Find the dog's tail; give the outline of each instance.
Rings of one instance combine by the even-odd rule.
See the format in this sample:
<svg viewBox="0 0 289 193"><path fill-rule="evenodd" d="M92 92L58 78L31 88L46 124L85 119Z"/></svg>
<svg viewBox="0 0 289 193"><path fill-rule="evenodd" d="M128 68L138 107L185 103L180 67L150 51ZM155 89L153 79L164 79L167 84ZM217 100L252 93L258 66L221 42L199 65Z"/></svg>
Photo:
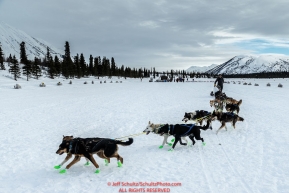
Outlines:
<svg viewBox="0 0 289 193"><path fill-rule="evenodd" d="M207 123L205 126L201 126L200 129L205 130L207 130L210 126L211 131L212 130L211 123L211 119L209 119L208 118Z"/></svg>
<svg viewBox="0 0 289 193"><path fill-rule="evenodd" d="M243 118L239 116L238 117L238 121L244 121L244 118Z"/></svg>
<svg viewBox="0 0 289 193"><path fill-rule="evenodd" d="M237 104L239 107L242 103L242 99L240 100L239 101Z"/></svg>
<svg viewBox="0 0 289 193"><path fill-rule="evenodd" d="M129 138L129 141L124 142L116 140L116 144L118 144L124 146L128 146L132 144L133 142L133 138Z"/></svg>

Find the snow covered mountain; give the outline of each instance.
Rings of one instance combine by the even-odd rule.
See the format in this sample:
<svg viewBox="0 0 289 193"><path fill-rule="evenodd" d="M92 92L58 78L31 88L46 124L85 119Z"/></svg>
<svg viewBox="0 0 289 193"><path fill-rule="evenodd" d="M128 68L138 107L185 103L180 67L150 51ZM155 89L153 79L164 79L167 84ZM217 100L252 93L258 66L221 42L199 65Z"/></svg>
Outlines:
<svg viewBox="0 0 289 193"><path fill-rule="evenodd" d="M217 64L213 64L209 66L192 66L185 71L189 72L205 72L217 66Z"/></svg>
<svg viewBox="0 0 289 193"><path fill-rule="evenodd" d="M207 73L217 74L221 73L222 74L248 74L255 73L270 72L289 71L289 57L277 55L269 55L251 56L239 55L241 56L236 56L224 63L219 65L212 69L207 71Z"/></svg>
<svg viewBox="0 0 289 193"><path fill-rule="evenodd" d="M54 47L48 43L44 41L37 38L31 36L22 31L12 27L0 21L0 39L1 47L3 51L4 55L4 57L8 57L10 54L15 55L17 59L18 58L20 57L20 44L23 40L25 42L26 50L26 52L28 59L34 59L34 57L43 58L45 57L47 50L47 46L48 48L49 46L51 55L54 56L56 55L60 57L64 52Z"/></svg>

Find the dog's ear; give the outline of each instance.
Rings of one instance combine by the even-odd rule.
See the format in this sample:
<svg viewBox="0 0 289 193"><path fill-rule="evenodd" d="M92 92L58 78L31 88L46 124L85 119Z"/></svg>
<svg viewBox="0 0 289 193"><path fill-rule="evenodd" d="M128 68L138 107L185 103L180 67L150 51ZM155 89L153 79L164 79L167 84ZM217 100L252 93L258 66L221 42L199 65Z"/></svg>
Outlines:
<svg viewBox="0 0 289 193"><path fill-rule="evenodd" d="M73 136L69 136L72 138L73 138Z"/></svg>

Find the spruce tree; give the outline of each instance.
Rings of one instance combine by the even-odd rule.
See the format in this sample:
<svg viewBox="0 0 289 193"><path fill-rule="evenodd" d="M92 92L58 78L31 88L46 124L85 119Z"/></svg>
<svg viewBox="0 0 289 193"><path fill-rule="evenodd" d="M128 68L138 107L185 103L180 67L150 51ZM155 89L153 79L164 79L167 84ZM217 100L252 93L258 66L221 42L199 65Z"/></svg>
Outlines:
<svg viewBox="0 0 289 193"><path fill-rule="evenodd" d="M20 45L20 63L24 64L23 65L23 75L26 75L27 78L27 82L28 80L31 76L32 72L32 68L31 61L30 62L27 58L25 47L25 42L21 42Z"/></svg>
<svg viewBox="0 0 289 193"><path fill-rule="evenodd" d="M62 65L62 75L66 78L68 78L74 76L74 66L73 66L70 54L70 48L69 43L67 40L65 43L65 52Z"/></svg>
<svg viewBox="0 0 289 193"><path fill-rule="evenodd" d="M95 57L94 60L93 73L94 76L98 76L98 57Z"/></svg>
<svg viewBox="0 0 289 193"><path fill-rule="evenodd" d="M5 69L4 60L4 55L1 47L1 43L0 45L0 70L7 70Z"/></svg>
<svg viewBox="0 0 289 193"><path fill-rule="evenodd" d="M51 48L47 47L46 60L49 64L50 57L51 59L50 49Z"/></svg>
<svg viewBox="0 0 289 193"><path fill-rule="evenodd" d="M32 66L31 61L27 60L23 67L22 66L23 71L23 75L25 75L27 79L28 82L29 78L31 78L32 72Z"/></svg>
<svg viewBox="0 0 289 193"><path fill-rule="evenodd" d="M11 54L10 54L6 61L8 62L8 66L10 66L12 62L12 58Z"/></svg>
<svg viewBox="0 0 289 193"><path fill-rule="evenodd" d="M125 74L125 69L123 64L120 69L120 73L119 74L120 76L124 76Z"/></svg>
<svg viewBox="0 0 289 193"><path fill-rule="evenodd" d="M47 63L48 61L48 72L49 78L54 79L54 78L56 75L56 70L54 64L53 58L51 57L49 57Z"/></svg>
<svg viewBox="0 0 289 193"><path fill-rule="evenodd" d="M89 73L87 73L91 76L94 75L93 61L93 59L92 55L90 55L89 60L89 69L88 67L89 71L88 69Z"/></svg>
<svg viewBox="0 0 289 193"><path fill-rule="evenodd" d="M74 58L74 64L76 68L76 74L77 78L81 78L81 73L82 75L79 61L79 55L77 54Z"/></svg>
<svg viewBox="0 0 289 193"><path fill-rule="evenodd" d="M108 75L106 73L106 68L107 70L106 65L106 58L107 57L103 56L102 63L101 67L102 65L102 75L104 76Z"/></svg>
<svg viewBox="0 0 289 193"><path fill-rule="evenodd" d="M21 75L19 64L14 54L13 58L12 58L10 53L9 60L10 60L12 64L11 63L9 71L13 76L15 81L16 80L17 82L17 78L20 78L20 73Z"/></svg>
<svg viewBox="0 0 289 193"><path fill-rule="evenodd" d="M87 68L85 61L85 59L82 53L81 52L80 59L80 64L82 76L83 78L86 74L87 70L86 68Z"/></svg>
<svg viewBox="0 0 289 193"><path fill-rule="evenodd" d="M40 66L41 61L39 61L41 60L35 57L34 60L32 67L32 74L38 81L38 79L41 75L42 74Z"/></svg>
<svg viewBox="0 0 289 193"><path fill-rule="evenodd" d="M20 45L20 63L25 64L26 64L28 60L27 57L26 53L25 42L21 42Z"/></svg>
<svg viewBox="0 0 289 193"><path fill-rule="evenodd" d="M102 60L102 63L103 75L108 76L110 75L110 63L109 59L108 59L104 56Z"/></svg>
<svg viewBox="0 0 289 193"><path fill-rule="evenodd" d="M54 79L54 78L56 75L57 74L53 59L50 53L50 49L51 48L47 47L47 51L45 60L46 62L47 67L47 71L49 78Z"/></svg>
<svg viewBox="0 0 289 193"><path fill-rule="evenodd" d="M61 62L60 62L58 57L56 56L58 55L55 55L54 60L54 66L56 71L56 75L59 77L61 73Z"/></svg>
<svg viewBox="0 0 289 193"><path fill-rule="evenodd" d="M101 57L99 55L98 60L98 71L97 69L98 73L98 76L103 76L103 72L102 65Z"/></svg>
<svg viewBox="0 0 289 193"><path fill-rule="evenodd" d="M116 76L116 67L117 69L114 58L112 56L111 61L111 68L112 76Z"/></svg>

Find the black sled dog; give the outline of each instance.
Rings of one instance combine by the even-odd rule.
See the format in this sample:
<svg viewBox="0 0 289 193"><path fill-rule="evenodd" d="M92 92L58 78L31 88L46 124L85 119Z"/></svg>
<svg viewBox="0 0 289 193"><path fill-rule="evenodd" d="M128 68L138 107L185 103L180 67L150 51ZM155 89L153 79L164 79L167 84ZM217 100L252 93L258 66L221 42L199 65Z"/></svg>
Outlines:
<svg viewBox="0 0 289 193"><path fill-rule="evenodd" d="M151 131L152 132L161 136L165 134L168 135L173 135L175 138L174 144L173 144L171 149L168 151L173 151L176 145L180 140L180 145L187 145L186 143L182 143L181 137L185 137L188 136L192 141L194 146L195 142L194 138L203 142L203 145L205 145L204 140L200 135L201 131L199 130L207 130L208 128L212 129L211 124L210 126L211 120L209 119L206 126L197 126L194 124L178 124L174 125L164 124L154 124L149 122L147 128L142 132L146 132L148 135Z"/></svg>
<svg viewBox="0 0 289 193"><path fill-rule="evenodd" d="M117 158L119 168L123 163L123 159L118 153L118 145L127 146L133 144L133 138L129 138L129 141L125 142L120 141L112 139L104 138L75 138L72 136L63 136L62 142L59 146L58 151L57 149L56 154L62 155L63 153L67 153L67 155L63 162L54 168L58 169L74 155L75 156L72 162L65 167L65 169L61 170L60 173L65 173L70 167L76 163L83 157L87 158L87 160L91 161L96 168L97 169L95 173L99 173L99 166L93 158L93 154L97 154L99 157L105 159L106 164L110 163L110 158Z"/></svg>

